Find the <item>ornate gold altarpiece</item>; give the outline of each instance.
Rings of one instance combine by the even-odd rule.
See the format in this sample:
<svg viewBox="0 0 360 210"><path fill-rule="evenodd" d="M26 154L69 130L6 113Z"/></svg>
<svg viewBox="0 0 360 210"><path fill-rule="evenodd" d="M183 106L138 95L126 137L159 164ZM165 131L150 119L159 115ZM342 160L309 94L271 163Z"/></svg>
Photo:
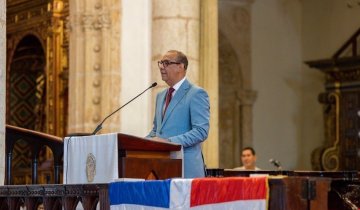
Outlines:
<svg viewBox="0 0 360 210"><path fill-rule="evenodd" d="M6 81L7 85L6 100L6 122L9 124L30 129L47 133L58 136L65 136L67 124L68 82L68 38L65 31L66 19L69 13L68 4L68 0L7 0L7 76ZM26 149L27 146L20 142L14 150L13 168L20 174L30 174L27 167L30 155L37 155L35 154L27 154ZM40 165L53 158L49 149L43 149L39 155ZM14 183L27 183L31 181L27 175L18 178L14 172ZM43 178L40 173L39 179L39 183L45 183L49 176Z"/></svg>

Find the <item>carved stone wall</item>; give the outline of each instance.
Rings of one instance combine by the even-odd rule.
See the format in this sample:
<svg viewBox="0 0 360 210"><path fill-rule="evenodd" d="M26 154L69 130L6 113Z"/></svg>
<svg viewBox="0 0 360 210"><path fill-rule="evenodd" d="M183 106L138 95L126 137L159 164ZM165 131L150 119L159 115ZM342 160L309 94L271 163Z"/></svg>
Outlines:
<svg viewBox="0 0 360 210"><path fill-rule="evenodd" d="M256 98L256 92L252 91L251 68L250 35L251 17L251 9L252 0L220 0L219 3L219 102L219 135L220 167L225 168L231 168L240 165L240 150L245 146L252 146L252 106Z"/></svg>
<svg viewBox="0 0 360 210"><path fill-rule="evenodd" d="M5 171L5 115L6 93L6 39L6 1L4 0L0 2L0 57L0 185L4 185Z"/></svg>
<svg viewBox="0 0 360 210"><path fill-rule="evenodd" d="M102 1L92 0L70 0L69 36L70 42L69 96L69 133L78 132L92 132L101 121L106 116L118 107L120 103L120 83L121 79L120 70L120 7L120 0L106 0ZM120 112L116 115L107 120L102 132L110 132L119 131Z"/></svg>

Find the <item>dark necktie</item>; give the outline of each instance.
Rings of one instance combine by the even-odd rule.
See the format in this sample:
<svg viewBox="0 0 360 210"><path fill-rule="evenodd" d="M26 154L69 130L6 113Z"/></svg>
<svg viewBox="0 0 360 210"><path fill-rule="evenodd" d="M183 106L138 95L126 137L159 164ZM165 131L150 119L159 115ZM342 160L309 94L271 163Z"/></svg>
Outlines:
<svg viewBox="0 0 360 210"><path fill-rule="evenodd" d="M172 98L172 94L175 90L174 88L170 87L167 92L165 103L164 112L163 110L163 115L164 117L167 108Z"/></svg>

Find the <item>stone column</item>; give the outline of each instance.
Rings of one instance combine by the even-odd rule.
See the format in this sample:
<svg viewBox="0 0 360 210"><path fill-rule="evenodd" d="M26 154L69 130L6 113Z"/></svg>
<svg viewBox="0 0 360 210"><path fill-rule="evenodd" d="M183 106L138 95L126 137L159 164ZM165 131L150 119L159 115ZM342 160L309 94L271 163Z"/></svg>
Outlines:
<svg viewBox="0 0 360 210"><path fill-rule="evenodd" d="M95 0L70 0L69 39L70 46L69 77L69 133L76 132L92 132L101 121L106 116L119 107L120 103L120 33L120 0L105 0L101 1ZM102 133L118 131L120 126L120 112L106 120Z"/></svg>
<svg viewBox="0 0 360 210"><path fill-rule="evenodd" d="M0 152L0 185L4 185L5 173L5 119L6 91L6 2L5 0L1 0L0 3L0 50L1 48L0 55Z"/></svg>
<svg viewBox="0 0 360 210"><path fill-rule="evenodd" d="M241 90L237 92L238 94L237 96L240 103L239 103L241 115L240 120L239 118L242 132L240 132L240 139L242 140L240 145L237 145L240 147L251 146L253 145L253 141L252 135L253 137L252 126L253 123L252 118L252 113L253 105L257 97L257 93L256 91L246 90ZM241 148L239 148L239 156L240 154Z"/></svg>
<svg viewBox="0 0 360 210"><path fill-rule="evenodd" d="M151 35L152 11L151 9L152 1L148 0L122 0L121 31L121 98L122 104L124 104L144 90L153 83L151 76ZM121 132L124 133L140 136L146 136L152 128L151 123L153 119L151 106L152 95L150 90L132 102L121 111Z"/></svg>
<svg viewBox="0 0 360 210"><path fill-rule="evenodd" d="M158 87L154 90L153 97L153 105L154 107L155 94L167 86L161 79L157 65L157 62L165 52L172 49L179 50L185 53L189 60L189 66L187 74L187 78L192 82L206 89L209 93L211 109L211 119L209 137L203 148L206 164L211 167L218 167L218 110L218 99L217 101L218 93L217 41L217 0L209 0L153 0L153 18L152 41L152 79L159 82Z"/></svg>
<svg viewBox="0 0 360 210"><path fill-rule="evenodd" d="M199 50L200 28L199 24L200 12L200 0L153 0L152 6L153 10L152 16L153 20L152 33L152 75L153 81L158 81L159 84L154 91L157 92L165 88L167 83L162 82L158 67L157 66L157 61L161 59L162 55L171 49L183 51L187 56L189 61L189 65L187 74L187 78L192 82L199 85L199 58L200 54ZM156 99L154 94L153 101Z"/></svg>
<svg viewBox="0 0 360 210"><path fill-rule="evenodd" d="M153 0L153 6L152 58L152 77L156 81L161 81L161 79L157 65L157 62L165 52L172 49L176 49L182 51L188 56L189 62L189 68L187 74L187 78L194 83L205 88L209 93L211 109L211 120L209 137L205 144L203 149L207 165L211 167L218 167L218 130L217 126L218 122L218 108L217 101L218 92L217 41L217 0L174 0L170 1L166 0ZM154 92L162 90L166 85L163 81Z"/></svg>
<svg viewBox="0 0 360 210"><path fill-rule="evenodd" d="M218 134L219 130L218 125L218 108L219 110L218 101L219 88L218 81L218 32L218 9L217 0L201 0L200 37L200 85L204 87L208 91L210 100L211 111L210 120L210 131L209 136L203 147L204 157L208 168L214 168L219 166L219 138Z"/></svg>

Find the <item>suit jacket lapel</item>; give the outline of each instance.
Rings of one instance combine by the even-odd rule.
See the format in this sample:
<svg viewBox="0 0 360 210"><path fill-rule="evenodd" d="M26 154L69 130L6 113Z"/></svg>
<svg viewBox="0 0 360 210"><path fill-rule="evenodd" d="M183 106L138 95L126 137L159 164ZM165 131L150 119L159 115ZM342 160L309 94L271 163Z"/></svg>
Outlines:
<svg viewBox="0 0 360 210"><path fill-rule="evenodd" d="M186 78L185 80L178 90L177 91L173 98L172 98L170 103L166 110L165 115L162 121L162 125L161 128L163 126L171 114L174 109L183 98L186 94L190 88L191 87L190 84Z"/></svg>
<svg viewBox="0 0 360 210"><path fill-rule="evenodd" d="M164 90L159 96L157 109L156 110L157 120L158 125L161 125L163 120L162 117L163 109L164 105L167 92L167 90Z"/></svg>

